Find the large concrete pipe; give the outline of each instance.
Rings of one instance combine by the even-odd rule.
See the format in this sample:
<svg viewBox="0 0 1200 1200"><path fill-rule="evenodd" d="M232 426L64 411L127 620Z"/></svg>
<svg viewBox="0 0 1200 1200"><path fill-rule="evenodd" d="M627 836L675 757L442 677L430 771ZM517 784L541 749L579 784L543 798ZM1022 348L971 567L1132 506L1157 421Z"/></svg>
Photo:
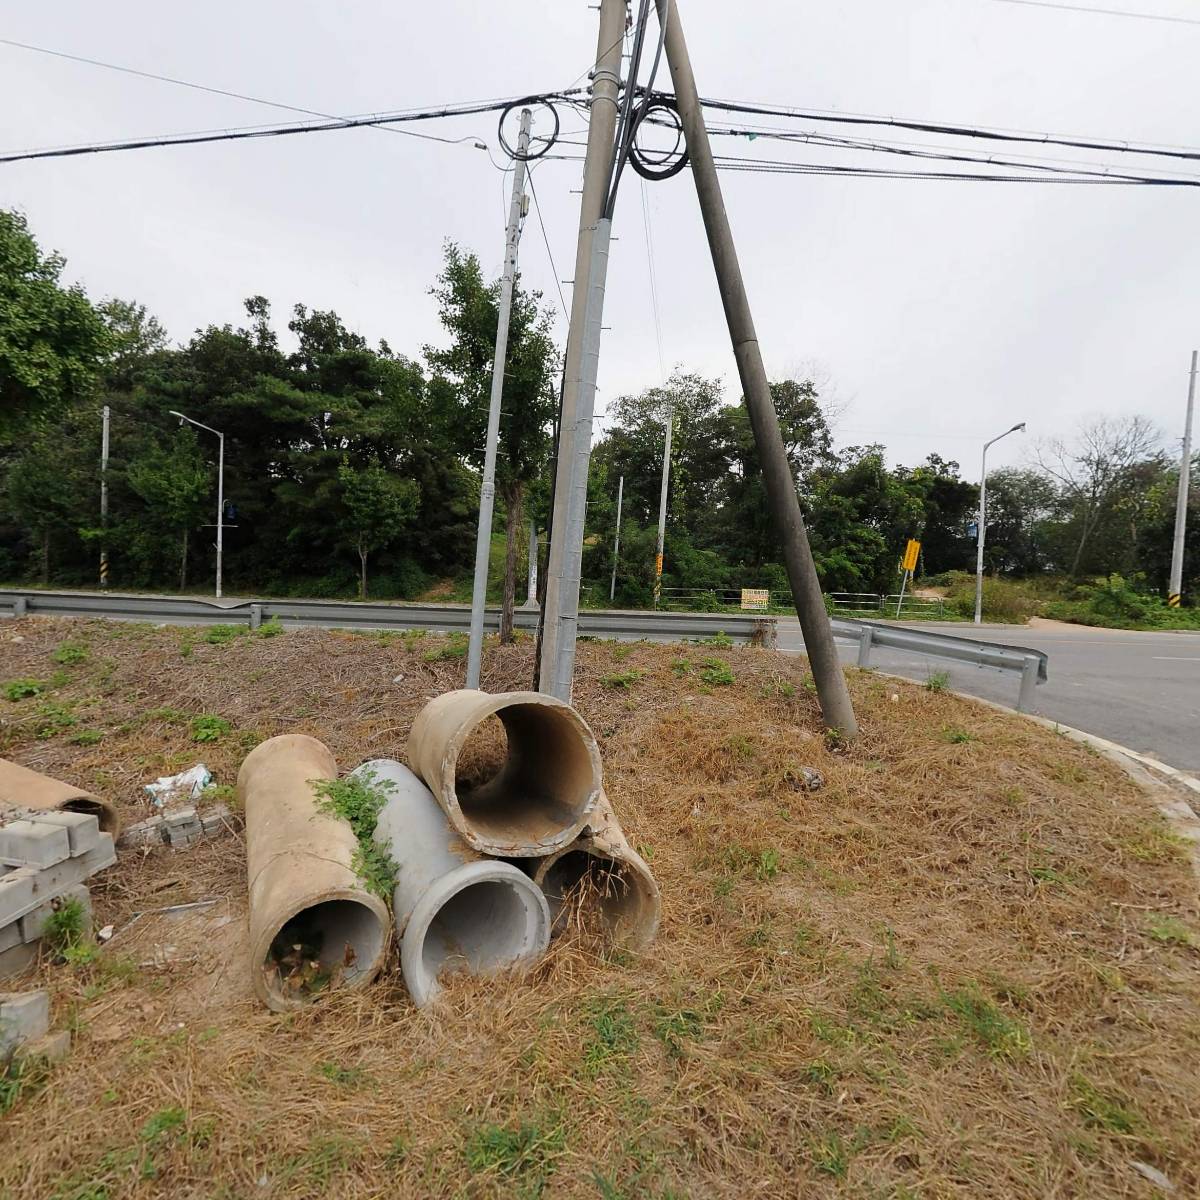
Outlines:
<svg viewBox="0 0 1200 1200"><path fill-rule="evenodd" d="M111 833L115 841L120 832L120 818L114 805L109 801L77 787L37 772L9 760L0 759L0 805L7 804L23 808L48 811L69 811L86 813L97 817L101 831Z"/></svg>
<svg viewBox="0 0 1200 1200"><path fill-rule="evenodd" d="M552 917L552 928L555 935L567 927L573 912L578 910L585 920L595 917L612 942L636 951L644 950L656 938L661 912L660 891L644 859L630 846L603 792L583 834L565 849L527 864L546 897Z"/></svg>
<svg viewBox="0 0 1200 1200"><path fill-rule="evenodd" d="M384 960L391 920L385 903L364 888L352 865L359 842L345 820L319 811L313 783L337 778L337 763L323 743L305 735L283 735L264 741L245 758L237 778L237 794L245 812L252 980L256 994L274 1012L300 1007L332 986L363 986L376 976Z"/></svg>
<svg viewBox="0 0 1200 1200"><path fill-rule="evenodd" d="M375 760L363 764L352 774L367 777L371 772L381 785L391 784L376 827L375 840L388 849L398 868L393 907L397 931L401 938L401 971L416 1006L425 1006L439 993L441 974L456 970L483 975L531 962L547 949L551 922L545 898L538 886L523 872L509 863L482 858L457 836L431 791L406 765L392 760Z"/></svg>
<svg viewBox="0 0 1200 1200"><path fill-rule="evenodd" d="M494 695L474 690L458 690L436 697L417 715L408 740L408 761L433 792L455 828L471 847L484 853L511 858L542 856L567 845L579 835L601 791L601 766L598 748L589 727L572 707L551 696L530 691ZM486 720L494 715L502 726L505 744L481 755L470 743Z"/></svg>

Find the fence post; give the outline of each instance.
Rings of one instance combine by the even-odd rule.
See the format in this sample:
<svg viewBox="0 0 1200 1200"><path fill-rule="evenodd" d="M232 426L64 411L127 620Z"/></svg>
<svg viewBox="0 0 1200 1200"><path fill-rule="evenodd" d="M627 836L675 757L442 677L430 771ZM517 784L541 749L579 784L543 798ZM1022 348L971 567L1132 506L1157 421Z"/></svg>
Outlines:
<svg viewBox="0 0 1200 1200"><path fill-rule="evenodd" d="M1038 677L1040 660L1037 656L1029 655L1025 657L1022 669L1017 709L1022 712L1029 711L1033 704Z"/></svg>
<svg viewBox="0 0 1200 1200"><path fill-rule="evenodd" d="M13 607L13 614L16 619L27 615L27 606L28 604L27 597L23 595L14 596Z"/></svg>
<svg viewBox="0 0 1200 1200"><path fill-rule="evenodd" d="M859 639L858 661L857 665L862 669L867 669L869 665L870 654L873 642L873 629L869 626L864 626L861 631Z"/></svg>
<svg viewBox="0 0 1200 1200"><path fill-rule="evenodd" d="M262 621L262 605L257 603L251 603L250 610L249 627L251 631L256 631L261 627Z"/></svg>

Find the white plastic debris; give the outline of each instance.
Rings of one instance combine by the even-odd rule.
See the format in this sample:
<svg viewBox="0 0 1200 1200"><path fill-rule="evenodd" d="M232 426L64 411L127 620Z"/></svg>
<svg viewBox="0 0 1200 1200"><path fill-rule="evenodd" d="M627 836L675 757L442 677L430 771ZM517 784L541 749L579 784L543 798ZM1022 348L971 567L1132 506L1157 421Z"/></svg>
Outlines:
<svg viewBox="0 0 1200 1200"><path fill-rule="evenodd" d="M111 939L115 931L114 924L109 924L98 930L97 937L101 942L105 942Z"/></svg>
<svg viewBox="0 0 1200 1200"><path fill-rule="evenodd" d="M204 764L200 763L185 771L173 776L159 778L153 783L145 785L154 806L159 809L173 803L197 799L212 780L212 774Z"/></svg>

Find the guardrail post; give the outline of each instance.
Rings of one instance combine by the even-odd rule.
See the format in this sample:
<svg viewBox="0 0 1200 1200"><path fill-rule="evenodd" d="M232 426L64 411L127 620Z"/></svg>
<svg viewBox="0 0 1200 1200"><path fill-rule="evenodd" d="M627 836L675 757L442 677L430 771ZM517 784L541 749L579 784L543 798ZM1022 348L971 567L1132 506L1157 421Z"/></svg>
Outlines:
<svg viewBox="0 0 1200 1200"><path fill-rule="evenodd" d="M751 645L774 650L778 646L777 623L776 619L754 619L751 635L749 640Z"/></svg>
<svg viewBox="0 0 1200 1200"><path fill-rule="evenodd" d="M869 665L870 654L873 642L874 632L870 626L864 626L860 633L857 665L862 669L867 669Z"/></svg>
<svg viewBox="0 0 1200 1200"><path fill-rule="evenodd" d="M257 603L251 603L250 609L249 627L251 631L255 631L259 629L262 623L262 605Z"/></svg>
<svg viewBox="0 0 1200 1200"><path fill-rule="evenodd" d="M1018 711L1024 712L1029 710L1033 704L1038 677L1040 662L1039 658L1033 655L1026 655L1021 673L1020 689L1017 706Z"/></svg>
<svg viewBox="0 0 1200 1200"><path fill-rule="evenodd" d="M13 607L13 612L14 618L18 618L26 616L28 603L27 598L23 595L14 596Z"/></svg>

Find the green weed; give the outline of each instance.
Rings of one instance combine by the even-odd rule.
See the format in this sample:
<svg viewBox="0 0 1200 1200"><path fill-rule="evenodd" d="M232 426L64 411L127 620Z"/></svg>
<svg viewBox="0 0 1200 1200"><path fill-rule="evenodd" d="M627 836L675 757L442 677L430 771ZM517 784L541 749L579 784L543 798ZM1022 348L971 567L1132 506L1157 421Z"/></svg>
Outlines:
<svg viewBox="0 0 1200 1200"><path fill-rule="evenodd" d="M1166 944L1190 947L1197 946L1197 938L1182 922L1172 916L1159 914L1148 914L1146 922L1148 936L1154 940Z"/></svg>
<svg viewBox="0 0 1200 1200"><path fill-rule="evenodd" d="M78 898L70 897L58 901L57 907L46 920L43 929L43 937L48 943L51 949L62 955L67 951L83 944L86 939L90 940L91 933L83 903Z"/></svg>
<svg viewBox="0 0 1200 1200"><path fill-rule="evenodd" d="M840 1135L834 1132L813 1143L812 1152L813 1163L817 1170L838 1178L845 1178L849 1164L849 1151Z"/></svg>
<svg viewBox="0 0 1200 1200"><path fill-rule="evenodd" d="M699 675L702 681L712 686L725 686L733 684L735 680L734 674L728 663L718 658L713 657L704 659Z"/></svg>
<svg viewBox="0 0 1200 1200"><path fill-rule="evenodd" d="M462 659L467 656L469 645L469 637L465 634L453 632L441 646L432 647L422 655L422 660L426 662L448 661Z"/></svg>
<svg viewBox="0 0 1200 1200"><path fill-rule="evenodd" d="M318 1068L319 1074L328 1081L340 1087L352 1089L360 1088L370 1082L370 1075L361 1067L348 1067L332 1062L322 1062Z"/></svg>
<svg viewBox="0 0 1200 1200"><path fill-rule="evenodd" d="M379 814L395 786L390 780L380 780L374 771L368 770L336 780L313 780L312 785L318 800L318 811L347 820L359 843L352 864L367 889L389 902L396 884L397 869L389 849L374 841L374 833Z"/></svg>
<svg viewBox="0 0 1200 1200"><path fill-rule="evenodd" d="M974 986L942 994L942 999L963 1025L986 1049L993 1058L1017 1058L1028 1052L1032 1044L1028 1030L1019 1022L1003 1013Z"/></svg>
<svg viewBox="0 0 1200 1200"><path fill-rule="evenodd" d="M1080 1074L1071 1079L1071 1096L1072 1104L1080 1114L1086 1125L1119 1134L1135 1134L1141 1126L1140 1117L1129 1107L1125 1098L1117 1094L1103 1091Z"/></svg>
<svg viewBox="0 0 1200 1200"><path fill-rule="evenodd" d="M605 998L591 1005L590 1023L592 1036L585 1048L583 1062L585 1074L591 1077L598 1075L606 1066L628 1058L638 1049L639 1039L632 1015L624 1001Z"/></svg>
<svg viewBox="0 0 1200 1200"><path fill-rule="evenodd" d="M936 693L945 692L948 688L950 680L949 672L943 671L937 671L929 674L924 685L929 692Z"/></svg>
<svg viewBox="0 0 1200 1200"><path fill-rule="evenodd" d="M719 631L711 637L704 639L700 639L701 644L709 645L722 648L728 648L733 646L733 641L731 637L723 631Z"/></svg>
<svg viewBox="0 0 1200 1200"><path fill-rule="evenodd" d="M781 868L780 854L777 849L770 848L761 851L754 869L755 877L760 882L774 880L779 873Z"/></svg>
<svg viewBox="0 0 1200 1200"><path fill-rule="evenodd" d="M74 726L78 723L70 704L46 699L39 703L35 713L33 728L35 737L41 740L50 738L61 732Z"/></svg>
<svg viewBox="0 0 1200 1200"><path fill-rule="evenodd" d="M230 732L232 727L229 722L224 719L214 715L204 714L192 718L188 725L193 743L209 743L218 741Z"/></svg>
<svg viewBox="0 0 1200 1200"><path fill-rule="evenodd" d="M65 641L58 646L51 655L53 661L61 665L74 665L86 661L89 656L89 651L87 646L77 642Z"/></svg>
<svg viewBox="0 0 1200 1200"><path fill-rule="evenodd" d="M207 643L219 645L225 644L243 636L248 635L249 631L248 627L232 624L218 624L207 629L203 639Z"/></svg>
<svg viewBox="0 0 1200 1200"><path fill-rule="evenodd" d="M949 727L943 728L943 736L946 741L952 744L966 744L976 741L975 735L965 730Z"/></svg>
<svg viewBox="0 0 1200 1200"><path fill-rule="evenodd" d="M45 684L39 680L26 678L9 681L3 685L3 693L6 699L13 702L39 695L45 690Z"/></svg>
<svg viewBox="0 0 1200 1200"><path fill-rule="evenodd" d="M83 730L71 736L68 740L70 744L82 746L90 746L98 744L103 740L104 735L102 731L91 729Z"/></svg>
<svg viewBox="0 0 1200 1200"><path fill-rule="evenodd" d="M279 618L273 616L266 621L261 623L256 633L259 638L272 638L283 634L285 631Z"/></svg>
<svg viewBox="0 0 1200 1200"><path fill-rule="evenodd" d="M604 686L619 690L627 690L643 678L643 671L632 669L627 671L610 673L601 677L599 682Z"/></svg>
<svg viewBox="0 0 1200 1200"><path fill-rule="evenodd" d="M473 1173L487 1173L503 1177L516 1187L518 1196L541 1197L558 1159L565 1147L565 1131L558 1122L545 1129L537 1125L522 1123L514 1127L487 1124L476 1129L466 1142L465 1155L468 1166Z"/></svg>
<svg viewBox="0 0 1200 1200"><path fill-rule="evenodd" d="M9 1112L18 1102L23 1095L28 1095L40 1089L49 1077L49 1068L47 1063L26 1056L21 1058L13 1058L7 1062L0 1062L0 1117Z"/></svg>

